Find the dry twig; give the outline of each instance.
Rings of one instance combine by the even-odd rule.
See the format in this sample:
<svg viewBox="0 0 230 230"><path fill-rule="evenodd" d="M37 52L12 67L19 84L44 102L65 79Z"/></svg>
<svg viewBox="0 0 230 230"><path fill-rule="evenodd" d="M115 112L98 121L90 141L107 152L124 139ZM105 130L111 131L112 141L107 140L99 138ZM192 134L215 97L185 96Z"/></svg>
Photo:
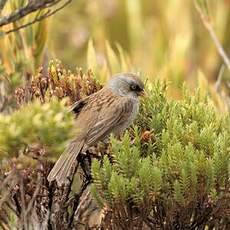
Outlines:
<svg viewBox="0 0 230 230"><path fill-rule="evenodd" d="M0 17L0 27L13 23L25 17L26 16L38 11L45 9L48 9L45 13L39 16L35 16L32 20L28 22L13 29L11 29L7 31L2 31L0 35L5 35L16 31L31 25L44 19L54 14L65 7L66 6L71 3L72 0L44 0L42 1L30 1L26 6L22 7L7 15L2 17ZM62 2L64 3L52 10L50 8L57 5ZM1 3L2 1L0 0L0 6L1 8Z"/></svg>
<svg viewBox="0 0 230 230"><path fill-rule="evenodd" d="M219 72L215 85L215 88L218 93L220 92L221 86L223 75L225 69L224 65L222 65Z"/></svg>
<svg viewBox="0 0 230 230"><path fill-rule="evenodd" d="M210 20L208 16L204 14L201 8L198 4L195 4L196 9L199 14L203 24L209 33L211 38L213 41L218 51L218 52L222 58L228 69L230 72L230 60L224 49L219 40L210 22Z"/></svg>

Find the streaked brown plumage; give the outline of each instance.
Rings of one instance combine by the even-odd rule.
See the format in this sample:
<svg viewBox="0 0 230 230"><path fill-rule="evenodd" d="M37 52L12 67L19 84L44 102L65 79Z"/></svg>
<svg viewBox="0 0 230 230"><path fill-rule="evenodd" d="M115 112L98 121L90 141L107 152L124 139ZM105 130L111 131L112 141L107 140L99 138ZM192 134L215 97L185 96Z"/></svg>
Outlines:
<svg viewBox="0 0 230 230"><path fill-rule="evenodd" d="M92 95L74 104L73 110L77 115L75 126L76 126L76 135L75 137L68 146L65 151L58 160L48 176L48 180L51 181L56 180L59 185L64 184L71 171L71 169L79 153L87 150L91 146L99 141L104 139L111 133L118 136L130 125L138 112L139 104L138 96L142 95L144 90L144 86L142 82L135 74L129 73L122 74L119 74L113 77L103 89Z"/></svg>

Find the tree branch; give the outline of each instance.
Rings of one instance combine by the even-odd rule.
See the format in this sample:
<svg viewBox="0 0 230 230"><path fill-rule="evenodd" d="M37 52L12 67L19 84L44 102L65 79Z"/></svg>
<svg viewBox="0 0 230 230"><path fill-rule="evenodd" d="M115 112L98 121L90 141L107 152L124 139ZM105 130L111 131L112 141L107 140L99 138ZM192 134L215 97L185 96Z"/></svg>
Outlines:
<svg viewBox="0 0 230 230"><path fill-rule="evenodd" d="M68 0L59 7L54 10L50 10L50 9L45 12L45 13L40 16L36 16L33 20L29 22L12 29L7 31L3 32L3 35L10 34L8 33L14 32L29 26L37 22L44 20L44 19L49 17L62 9L72 1L73 0Z"/></svg>
<svg viewBox="0 0 230 230"><path fill-rule="evenodd" d="M204 15L201 8L195 2L195 5L196 9L200 16L202 22L205 27L209 33L211 38L213 41L219 53L219 54L222 58L228 69L229 71L230 69L230 60L222 46L212 26L208 17Z"/></svg>
<svg viewBox="0 0 230 230"><path fill-rule="evenodd" d="M218 93L220 93L221 89L222 77L223 77L224 69L225 69L224 65L222 65L219 72L215 85L215 88Z"/></svg>
<svg viewBox="0 0 230 230"><path fill-rule="evenodd" d="M1 27L8 24L18 21L20 19L21 19L29 14L30 14L40 9L44 9L52 6L61 1L59 0L47 0L43 1L32 1L25 6L20 8L9 14L5 16L0 18L0 27Z"/></svg>
<svg viewBox="0 0 230 230"><path fill-rule="evenodd" d="M1 30L0 35L5 35L18 30L24 28L42 20L54 14L65 7L65 6L69 4L72 0L33 0L35 1L30 1L27 5L16 10L3 17L0 17L0 27L13 23L37 11L53 7L53 6L57 5L62 2L63 2L63 4L55 9L51 10L52 9L49 9L43 14L39 16L35 16L32 20L28 22L13 29L6 31L2 31ZM0 0L0 6L4 7L4 6L7 1L8 0Z"/></svg>

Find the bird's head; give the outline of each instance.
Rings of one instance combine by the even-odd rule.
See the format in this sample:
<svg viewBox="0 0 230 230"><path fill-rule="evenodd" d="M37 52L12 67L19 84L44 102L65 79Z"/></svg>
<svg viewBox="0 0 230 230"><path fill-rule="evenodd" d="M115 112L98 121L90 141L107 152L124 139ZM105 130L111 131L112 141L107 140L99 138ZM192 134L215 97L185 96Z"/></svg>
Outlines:
<svg viewBox="0 0 230 230"><path fill-rule="evenodd" d="M115 93L121 96L126 96L134 98L138 98L140 96L144 96L145 92L144 89L144 85L142 81L136 74L132 73L119 73L112 77L108 82L106 86L112 90Z"/></svg>

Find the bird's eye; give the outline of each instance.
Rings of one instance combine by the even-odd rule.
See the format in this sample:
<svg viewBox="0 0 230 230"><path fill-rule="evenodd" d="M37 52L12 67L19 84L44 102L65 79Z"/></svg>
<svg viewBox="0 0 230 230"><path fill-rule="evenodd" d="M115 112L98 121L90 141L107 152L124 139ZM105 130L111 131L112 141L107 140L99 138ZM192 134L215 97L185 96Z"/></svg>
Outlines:
<svg viewBox="0 0 230 230"><path fill-rule="evenodd" d="M131 90L137 90L137 85L132 85L130 86Z"/></svg>

